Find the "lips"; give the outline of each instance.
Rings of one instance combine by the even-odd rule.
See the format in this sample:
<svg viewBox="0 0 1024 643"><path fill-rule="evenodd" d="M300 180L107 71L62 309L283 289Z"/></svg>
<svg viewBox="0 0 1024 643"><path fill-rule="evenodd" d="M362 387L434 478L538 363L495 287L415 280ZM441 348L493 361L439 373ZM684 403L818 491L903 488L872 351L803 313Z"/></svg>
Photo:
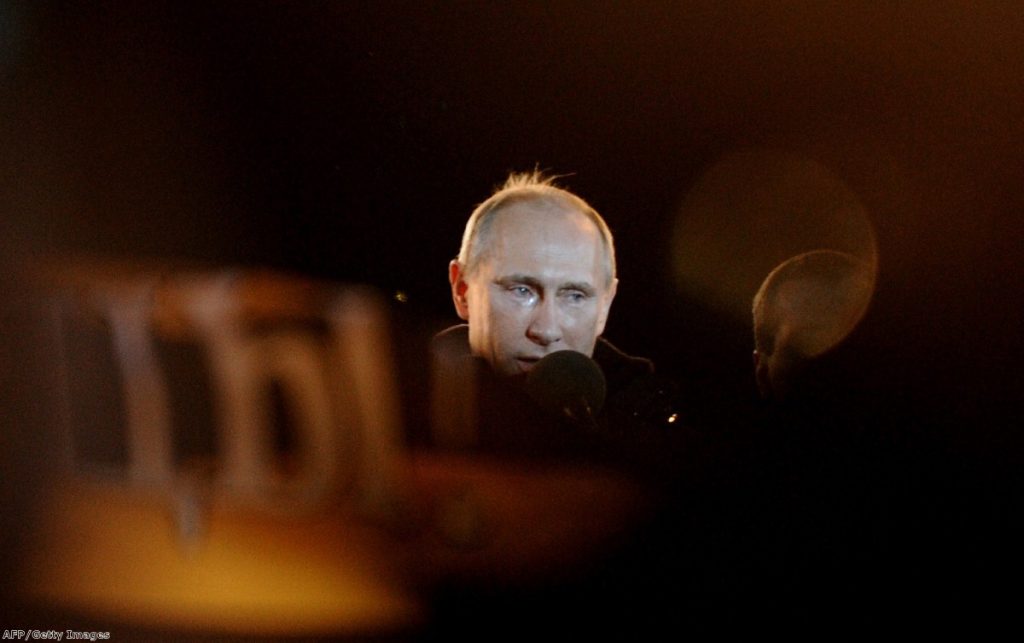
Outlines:
<svg viewBox="0 0 1024 643"><path fill-rule="evenodd" d="M538 357L517 357L515 360L517 364L522 372L527 372L542 358Z"/></svg>

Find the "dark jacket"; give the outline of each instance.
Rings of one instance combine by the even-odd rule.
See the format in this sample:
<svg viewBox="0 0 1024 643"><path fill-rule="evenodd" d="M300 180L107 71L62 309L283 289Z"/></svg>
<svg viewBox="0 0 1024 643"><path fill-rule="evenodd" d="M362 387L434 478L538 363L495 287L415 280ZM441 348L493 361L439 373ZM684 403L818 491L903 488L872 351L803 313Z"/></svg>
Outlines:
<svg viewBox="0 0 1024 643"><path fill-rule="evenodd" d="M457 325L435 336L432 343L433 351L446 350L462 356L462 360L447 359L456 368L472 369L475 373L477 417L477 449L493 454L534 459L592 459L641 471L648 469L644 461L653 456L662 457L662 449L651 441L659 442L681 424L673 383L657 376L650 360L627 355L602 337L597 340L592 358L603 372L607 387L604 405L591 422L580 422L545 410L532 400L525 387L525 377L503 377L494 374L484 360L470 356L467 325Z"/></svg>

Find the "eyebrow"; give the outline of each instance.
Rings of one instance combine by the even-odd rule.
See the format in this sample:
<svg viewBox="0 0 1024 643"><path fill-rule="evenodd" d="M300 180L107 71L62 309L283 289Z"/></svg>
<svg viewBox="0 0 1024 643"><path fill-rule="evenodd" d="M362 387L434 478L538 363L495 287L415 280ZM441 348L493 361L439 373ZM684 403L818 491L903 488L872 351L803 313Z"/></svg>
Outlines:
<svg viewBox="0 0 1024 643"><path fill-rule="evenodd" d="M504 286L515 284L521 284L530 286L539 289L543 289L544 285L537 278L523 274L512 274L495 279L494 283ZM592 296L595 292L594 286L586 282L567 282L558 285L557 291L574 290L578 290Z"/></svg>

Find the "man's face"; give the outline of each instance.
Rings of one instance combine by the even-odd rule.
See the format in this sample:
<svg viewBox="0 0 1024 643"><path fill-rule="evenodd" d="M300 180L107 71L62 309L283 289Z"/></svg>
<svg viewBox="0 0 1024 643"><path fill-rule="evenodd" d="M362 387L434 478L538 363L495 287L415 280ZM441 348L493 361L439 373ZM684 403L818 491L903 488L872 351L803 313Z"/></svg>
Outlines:
<svg viewBox="0 0 1024 643"><path fill-rule="evenodd" d="M496 213L477 266L468 276L460 263L452 262L449 274L458 313L469 325L470 345L473 353L488 360L497 373L515 375L529 371L539 359L553 352L569 349L591 356L597 338L603 331L617 283L608 283L604 251L598 229L583 213L543 203L515 203Z"/></svg>

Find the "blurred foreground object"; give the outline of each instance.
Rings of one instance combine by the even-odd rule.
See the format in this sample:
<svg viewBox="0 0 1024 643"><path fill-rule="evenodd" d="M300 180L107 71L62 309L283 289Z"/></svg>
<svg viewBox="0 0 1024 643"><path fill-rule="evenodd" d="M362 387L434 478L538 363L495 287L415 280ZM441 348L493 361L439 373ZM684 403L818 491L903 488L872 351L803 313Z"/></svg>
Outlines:
<svg viewBox="0 0 1024 643"><path fill-rule="evenodd" d="M38 357L50 365L53 419L61 439L51 452L52 475L37 512L40 518L25 559L22 587L29 597L55 610L148 627L265 634L367 633L406 629L420 620L418 603L400 581L400 565L373 523L388 512L394 496L400 444L397 393L390 360L385 311L377 296L363 289L337 287L260 271L202 271L79 262L68 268L44 269L39 276L51 316L52 352Z"/></svg>
<svg viewBox="0 0 1024 643"><path fill-rule="evenodd" d="M152 632L241 634L267 637L407 634L423 630L437 588L525 586L583 572L624 537L644 506L639 486L586 462L504 462L475 453L410 452L404 439L394 345L384 299L368 289L325 283L258 270L209 270L78 261L34 272L47 326L34 357L46 374L33 396L41 401L40 429L55 439L39 442L29 455L47 463L42 485L24 504L30 508L15 594L45 614Z"/></svg>

